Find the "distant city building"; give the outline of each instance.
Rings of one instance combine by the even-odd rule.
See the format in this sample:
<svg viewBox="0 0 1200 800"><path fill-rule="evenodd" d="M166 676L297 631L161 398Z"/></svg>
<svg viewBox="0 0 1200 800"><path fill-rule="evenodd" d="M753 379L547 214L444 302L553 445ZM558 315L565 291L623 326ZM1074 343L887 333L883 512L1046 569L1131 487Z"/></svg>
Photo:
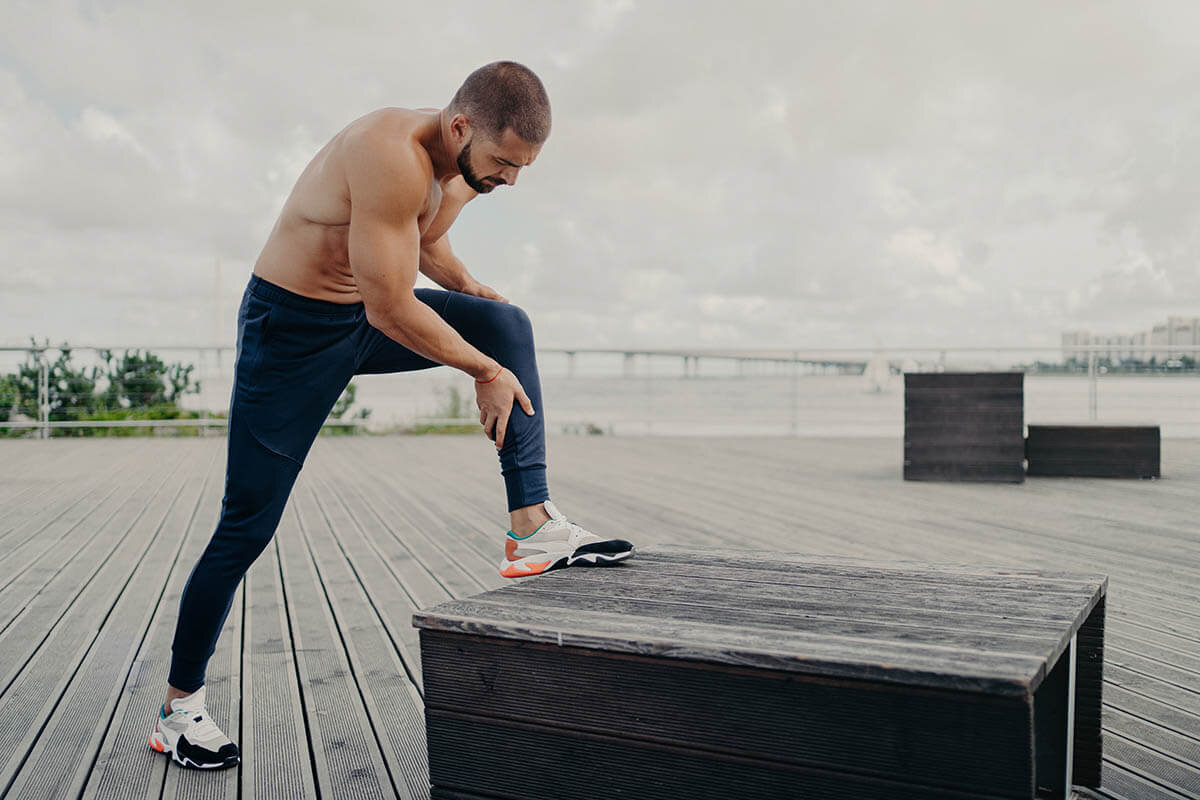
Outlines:
<svg viewBox="0 0 1200 800"><path fill-rule="evenodd" d="M1144 349L1149 343L1149 332L1144 331L1133 334L1132 338L1132 342L1135 348L1133 357L1137 360L1147 360L1148 358Z"/></svg>
<svg viewBox="0 0 1200 800"><path fill-rule="evenodd" d="M1062 333L1061 338L1064 364L1074 359L1079 359L1086 360L1086 352L1080 351L1075 348L1085 347L1091 344L1091 334L1087 331L1070 331Z"/></svg>
<svg viewBox="0 0 1200 800"><path fill-rule="evenodd" d="M1200 330L1200 318L1169 317L1167 322L1168 336L1167 344L1180 346L1193 345L1200 345L1200 339L1196 338ZM1190 355L1194 358L1197 354L1196 350L1188 353L1165 353L1164 358L1178 358L1182 355Z"/></svg>
<svg viewBox="0 0 1200 800"><path fill-rule="evenodd" d="M1130 334L1094 334L1089 331L1081 330L1063 332L1061 336L1063 361L1068 362L1072 360L1087 361L1088 347L1096 347L1096 358L1114 363L1129 361L1149 361L1152 357L1159 363L1187 356L1200 360L1200 317L1170 316L1166 321L1155 324L1149 330ZM1173 351L1165 348L1193 346L1191 351Z"/></svg>
<svg viewBox="0 0 1200 800"><path fill-rule="evenodd" d="M1165 323L1155 324L1151 329L1149 345L1156 348L1161 346L1170 344L1170 331L1169 326ZM1154 349L1147 354L1146 359L1147 361L1151 356L1160 361L1166 359L1169 351L1157 349Z"/></svg>

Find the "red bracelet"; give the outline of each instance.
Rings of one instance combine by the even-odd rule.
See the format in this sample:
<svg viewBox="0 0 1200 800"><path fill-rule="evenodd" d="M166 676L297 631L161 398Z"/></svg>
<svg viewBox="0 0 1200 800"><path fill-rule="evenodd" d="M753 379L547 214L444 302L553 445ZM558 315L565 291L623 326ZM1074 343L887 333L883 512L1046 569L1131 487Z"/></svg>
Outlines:
<svg viewBox="0 0 1200 800"><path fill-rule="evenodd" d="M491 378L485 381L480 381L478 380L474 381L478 384L486 384L491 382L495 380L500 374L504 369L502 365L495 375Z"/></svg>

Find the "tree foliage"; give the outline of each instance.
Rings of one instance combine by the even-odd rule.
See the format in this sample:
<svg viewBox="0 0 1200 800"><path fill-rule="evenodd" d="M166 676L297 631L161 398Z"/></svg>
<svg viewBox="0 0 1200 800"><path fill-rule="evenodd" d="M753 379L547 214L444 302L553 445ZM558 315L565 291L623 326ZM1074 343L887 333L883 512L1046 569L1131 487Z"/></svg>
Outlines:
<svg viewBox="0 0 1200 800"><path fill-rule="evenodd" d="M55 351L30 350L15 372L0 377L0 422L9 420L16 414L38 420L40 362L51 352L58 352L47 364L49 419L53 421L72 421L131 418L175 418L183 415L179 403L183 395L200 391L200 384L192 379L194 364L166 363L151 351L130 350L116 356L111 350L99 351L103 366L81 367L72 362L72 351L66 342ZM85 429L63 429L55 433L61 435L88 435ZM30 339L34 348L39 347L36 340ZM49 347L48 341L40 347Z"/></svg>
<svg viewBox="0 0 1200 800"><path fill-rule="evenodd" d="M65 342L60 348L50 348L48 341L41 345L31 339L32 348L15 372L0 376L0 435L17 436L28 435L28 428L7 428L2 424L19 416L38 421L40 364L45 360L48 380L49 420L54 421L98 421L175 419L196 417L198 413L181 408L183 396L201 391L200 383L193 379L194 365L179 362L167 363L153 352L134 349L118 354L111 350L97 351L102 364L88 368L73 364L71 350ZM356 400L356 385L350 383L330 413L333 419L349 421L366 421L371 413L370 409L360 408L352 410ZM73 427L54 429L55 436L120 436L137 435L146 431L128 427ZM328 429L332 433L356 433L357 427L337 427ZM57 353L52 361L46 357L51 353Z"/></svg>
<svg viewBox="0 0 1200 800"><path fill-rule="evenodd" d="M195 365L178 363L166 364L154 352L128 351L116 358L111 350L101 350L100 355L105 363L105 374L108 384L102 395L104 408L149 408L166 405L176 406L184 394L199 392L201 386L190 379Z"/></svg>
<svg viewBox="0 0 1200 800"><path fill-rule="evenodd" d="M334 405L330 413L330 418L338 420L354 421L358 420L365 421L370 417L371 409L360 408L348 417L346 415L355 404L357 388L352 381L348 385ZM329 435L352 435L360 432L354 427L331 426L323 429L322 433Z"/></svg>

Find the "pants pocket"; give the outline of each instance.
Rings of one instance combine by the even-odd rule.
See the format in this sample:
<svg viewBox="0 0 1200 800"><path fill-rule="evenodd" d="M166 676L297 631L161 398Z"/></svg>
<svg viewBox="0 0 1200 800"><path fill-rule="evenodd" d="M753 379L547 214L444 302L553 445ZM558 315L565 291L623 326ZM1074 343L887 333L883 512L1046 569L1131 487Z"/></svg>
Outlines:
<svg viewBox="0 0 1200 800"><path fill-rule="evenodd" d="M270 304L260 300L247 291L239 308L236 349L237 355L235 363L235 389L240 385L253 385L258 366L262 361L267 344L273 308Z"/></svg>
<svg viewBox="0 0 1200 800"><path fill-rule="evenodd" d="M243 352L247 362L239 375L233 400L255 438L270 450L302 464L328 414L354 373L355 349L350 328L343 320L310 314L280 305L269 306L266 316L259 323L254 302L249 304L243 334L247 343Z"/></svg>

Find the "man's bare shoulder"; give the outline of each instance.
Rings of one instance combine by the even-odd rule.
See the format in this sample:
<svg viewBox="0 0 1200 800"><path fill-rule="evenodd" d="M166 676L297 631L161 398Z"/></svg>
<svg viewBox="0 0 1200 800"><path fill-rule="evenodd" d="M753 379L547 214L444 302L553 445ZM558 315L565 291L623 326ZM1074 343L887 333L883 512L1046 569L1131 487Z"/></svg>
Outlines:
<svg viewBox="0 0 1200 800"><path fill-rule="evenodd" d="M384 108L367 114L351 123L342 133L342 152L352 195L356 186L382 188L402 194L426 195L433 176L432 158L417 136L421 125L428 122L429 114L404 108Z"/></svg>

